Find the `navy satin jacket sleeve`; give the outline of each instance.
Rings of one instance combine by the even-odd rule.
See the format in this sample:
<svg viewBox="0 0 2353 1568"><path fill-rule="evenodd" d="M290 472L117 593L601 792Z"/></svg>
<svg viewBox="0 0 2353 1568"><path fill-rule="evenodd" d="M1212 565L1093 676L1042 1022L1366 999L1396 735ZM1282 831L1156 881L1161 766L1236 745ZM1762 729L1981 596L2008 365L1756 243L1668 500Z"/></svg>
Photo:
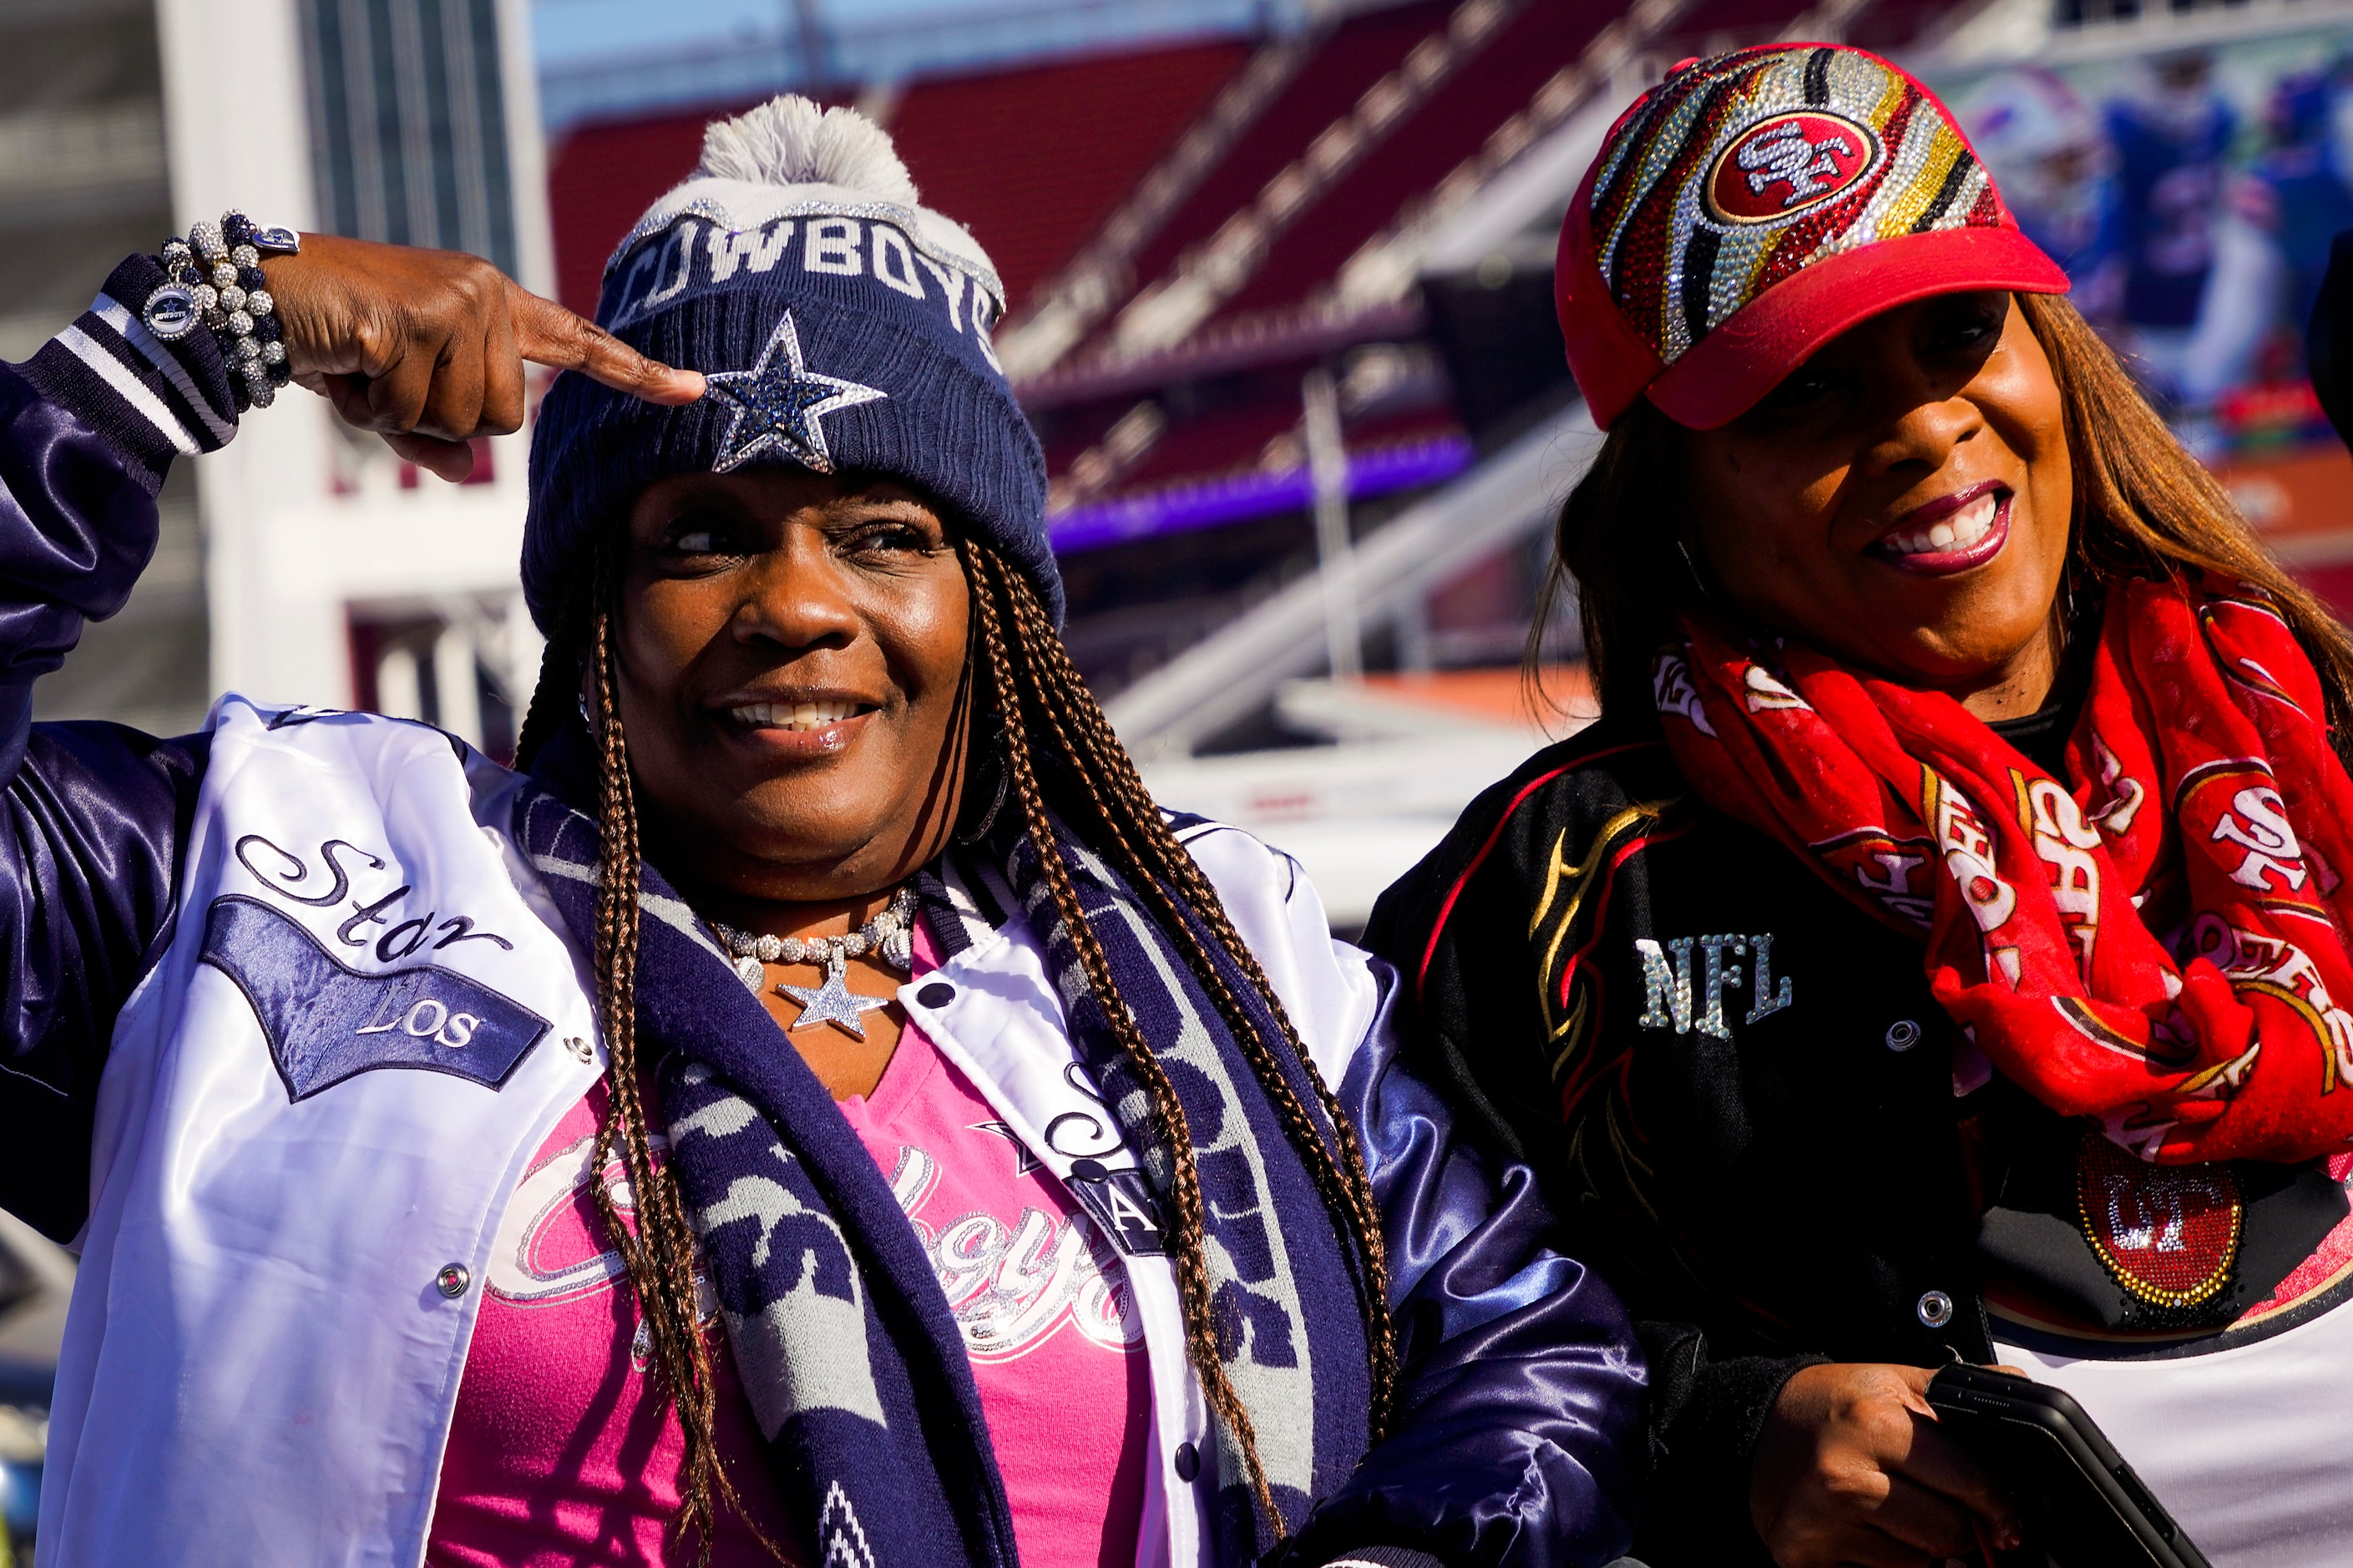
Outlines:
<svg viewBox="0 0 2353 1568"><path fill-rule="evenodd" d="M1389 1022L1398 990L1394 970L1375 961L1384 989L1382 1015L1339 1086L1340 1104L1362 1134L1387 1247L1403 1377L1392 1431L1275 1560L1285 1567L1356 1561L1366 1544L1411 1549L1452 1568L1596 1568L1619 1557L1631 1542L1643 1462L1645 1365L1630 1321L1600 1276L1554 1248L1554 1222L1528 1164L1497 1158L1460 1131L1448 1103L1396 1060L1405 1032ZM1404 1554L1360 1559L1405 1563Z"/></svg>
<svg viewBox="0 0 2353 1568"><path fill-rule="evenodd" d="M0 365L0 1127L12 1156L0 1163L0 1205L60 1241L72 1237L85 1218L94 1096L117 1013L151 963L172 910L179 858L203 768L202 741L159 741L116 724L31 722L32 688L78 641L83 624L120 610L156 547L156 493L171 458L218 447L236 428L227 374L208 331L168 345L146 331L135 309L164 279L153 258L134 256L116 269L90 310L24 365Z"/></svg>

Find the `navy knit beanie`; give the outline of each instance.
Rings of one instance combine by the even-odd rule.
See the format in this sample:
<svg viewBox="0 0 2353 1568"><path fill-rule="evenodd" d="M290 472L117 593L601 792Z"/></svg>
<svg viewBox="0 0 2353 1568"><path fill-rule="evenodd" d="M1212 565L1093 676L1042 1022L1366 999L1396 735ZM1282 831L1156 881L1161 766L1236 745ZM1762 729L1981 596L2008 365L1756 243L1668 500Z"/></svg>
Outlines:
<svg viewBox="0 0 2353 1568"><path fill-rule="evenodd" d="M529 609L543 632L554 626L559 597L576 583L597 529L617 523L646 484L670 474L788 462L818 471L870 470L906 480L943 502L961 526L1029 576L1059 626L1064 597L1044 526L1045 471L1041 450L997 363L988 333L1004 310L1003 289L986 255L963 227L918 205L918 193L883 131L857 112L788 95L709 128L696 173L654 205L606 264L597 323L664 364L704 372L710 390L692 405L659 407L566 372L544 398L534 434L522 574Z"/></svg>

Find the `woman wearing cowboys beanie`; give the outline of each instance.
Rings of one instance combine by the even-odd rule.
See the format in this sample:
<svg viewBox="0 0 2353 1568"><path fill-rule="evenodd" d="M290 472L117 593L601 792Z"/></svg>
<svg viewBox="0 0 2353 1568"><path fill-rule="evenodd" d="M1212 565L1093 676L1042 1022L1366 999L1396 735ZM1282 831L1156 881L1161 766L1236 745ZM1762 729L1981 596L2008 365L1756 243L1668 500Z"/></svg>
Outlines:
<svg viewBox="0 0 2353 1568"><path fill-rule="evenodd" d="M1377 910L1372 935L1419 1000L1419 1052L1542 1176L1571 1240L1629 1301L1651 1355L1654 1480L1638 1554L1656 1564L1923 1564L2001 1542L2016 1521L1923 1402L1930 1371L1953 1360L2011 1364L2071 1390L2217 1564L2351 1561L2352 1233L2343 1184L2353 1143L2353 788L2337 748L2353 714L2353 642L2265 556L2221 490L2179 447L2068 303L2063 275L2022 237L1944 106L1888 63L1852 48L1790 44L1683 63L1619 121L1568 216L1559 253L1559 309L1574 374L1608 439L1560 515L1557 561L1578 592L1603 717L1492 790Z"/></svg>
<svg viewBox="0 0 2353 1568"><path fill-rule="evenodd" d="M595 329L468 258L262 229L237 216L117 268L90 313L1 383L10 773L0 865L7 974L0 1199L82 1250L54 1405L39 1542L47 1561L81 1564L1017 1563L1599 1563L1624 1548L1641 1362L1608 1289L1554 1251L1531 1174L1455 1140L1447 1106L1394 1065L1388 968L1334 942L1294 867L1247 836L1156 809L1062 650L1039 450L988 348L1002 291L970 236L924 207L882 133L857 115L786 98L712 129L698 172L656 205L612 258ZM462 469L466 437L521 422L523 359L563 366L535 433L523 581L548 651L512 773L422 725L224 698L196 737L26 723L28 682L124 595L154 541L153 490L171 458L220 446L290 371L438 472Z"/></svg>

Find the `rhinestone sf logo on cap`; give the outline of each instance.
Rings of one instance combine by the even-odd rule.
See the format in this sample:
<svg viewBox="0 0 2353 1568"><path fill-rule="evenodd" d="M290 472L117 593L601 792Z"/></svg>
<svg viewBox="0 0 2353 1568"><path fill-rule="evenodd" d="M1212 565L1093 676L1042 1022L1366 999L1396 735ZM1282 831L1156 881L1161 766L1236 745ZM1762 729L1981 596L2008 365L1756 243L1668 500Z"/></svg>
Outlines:
<svg viewBox="0 0 2353 1568"><path fill-rule="evenodd" d="M1839 115L1810 110L1776 115L1760 121L1729 144L1719 156L1704 189L1710 216L1729 224L1750 225L1780 221L1830 201L1864 178L1878 162L1881 147L1878 138L1863 126Z"/></svg>

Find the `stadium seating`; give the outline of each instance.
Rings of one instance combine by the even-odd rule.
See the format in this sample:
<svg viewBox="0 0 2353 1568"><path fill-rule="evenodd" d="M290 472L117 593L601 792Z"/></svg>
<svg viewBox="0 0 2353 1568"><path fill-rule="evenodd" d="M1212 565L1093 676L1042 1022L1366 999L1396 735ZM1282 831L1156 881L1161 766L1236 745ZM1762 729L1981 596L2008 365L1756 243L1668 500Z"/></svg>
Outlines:
<svg viewBox="0 0 2353 1568"><path fill-rule="evenodd" d="M1247 42L1223 39L1145 48L917 81L862 99L849 87L819 94L828 101L857 102L885 121L926 200L967 225L989 251L1017 308L1036 282L1070 257L1250 55ZM725 101L689 110L573 127L550 152L550 198L561 300L574 310L593 310L603 262L644 209L693 167L707 121L747 106Z"/></svg>
<svg viewBox="0 0 2353 1568"><path fill-rule="evenodd" d="M965 224L991 253L1016 310L1036 283L1075 251L1249 56L1247 44L1222 41L1086 57L959 78L915 82L891 107L888 123L903 159L926 197Z"/></svg>

